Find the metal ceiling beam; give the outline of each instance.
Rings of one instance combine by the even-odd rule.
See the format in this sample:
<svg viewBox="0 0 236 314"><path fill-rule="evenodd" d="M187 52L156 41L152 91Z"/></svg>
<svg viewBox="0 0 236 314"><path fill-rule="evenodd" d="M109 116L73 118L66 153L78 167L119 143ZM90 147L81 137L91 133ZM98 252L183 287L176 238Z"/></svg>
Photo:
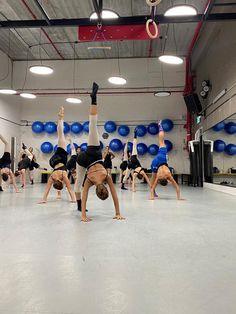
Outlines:
<svg viewBox="0 0 236 314"><path fill-rule="evenodd" d="M42 6L39 2L38 0L33 0L36 6L37 6L45 20L46 20L46 21L48 25L52 24L50 22L50 20L46 12Z"/></svg>
<svg viewBox="0 0 236 314"><path fill-rule="evenodd" d="M49 26L46 20L16 20L0 21L0 28L24 28L57 27L67 27L88 26L97 25L97 21L91 20L88 18L80 18L78 19L51 19ZM167 17L163 15L159 15L155 16L155 21L160 24L165 24L188 23L197 23L201 21L204 15L200 14L195 16L189 17ZM130 16L128 17L120 17L119 19L103 20L103 25L126 25L145 24L149 17L150 16ZM209 14L205 22L218 22L223 21L236 20L236 13L218 13L214 14Z"/></svg>

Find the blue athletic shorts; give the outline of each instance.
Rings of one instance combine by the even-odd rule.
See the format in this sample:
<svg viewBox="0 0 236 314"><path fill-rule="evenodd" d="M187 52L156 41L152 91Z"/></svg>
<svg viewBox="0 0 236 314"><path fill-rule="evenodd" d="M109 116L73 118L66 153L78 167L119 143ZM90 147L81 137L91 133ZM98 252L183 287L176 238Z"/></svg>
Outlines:
<svg viewBox="0 0 236 314"><path fill-rule="evenodd" d="M157 155L153 160L151 166L152 173L157 173L159 167L164 164L167 164L168 158L167 154L167 150L166 147L160 147Z"/></svg>

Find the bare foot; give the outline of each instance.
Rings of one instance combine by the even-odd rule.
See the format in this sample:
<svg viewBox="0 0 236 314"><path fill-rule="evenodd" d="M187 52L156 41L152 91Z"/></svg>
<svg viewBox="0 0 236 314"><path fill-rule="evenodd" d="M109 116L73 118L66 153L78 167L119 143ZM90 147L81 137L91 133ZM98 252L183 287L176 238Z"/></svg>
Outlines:
<svg viewBox="0 0 236 314"><path fill-rule="evenodd" d="M58 116L59 120L64 120L64 107L62 106L59 111Z"/></svg>

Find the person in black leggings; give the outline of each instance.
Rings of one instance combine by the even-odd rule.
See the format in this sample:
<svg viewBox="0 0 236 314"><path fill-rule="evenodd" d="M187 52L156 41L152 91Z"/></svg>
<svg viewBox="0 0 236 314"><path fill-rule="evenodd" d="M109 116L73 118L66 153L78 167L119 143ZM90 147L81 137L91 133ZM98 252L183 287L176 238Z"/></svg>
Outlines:
<svg viewBox="0 0 236 314"><path fill-rule="evenodd" d="M104 150L103 156L104 164L104 168L107 169L108 172L111 176L112 164L112 160L113 158L114 160L115 156L111 151L110 153L109 146L106 146Z"/></svg>

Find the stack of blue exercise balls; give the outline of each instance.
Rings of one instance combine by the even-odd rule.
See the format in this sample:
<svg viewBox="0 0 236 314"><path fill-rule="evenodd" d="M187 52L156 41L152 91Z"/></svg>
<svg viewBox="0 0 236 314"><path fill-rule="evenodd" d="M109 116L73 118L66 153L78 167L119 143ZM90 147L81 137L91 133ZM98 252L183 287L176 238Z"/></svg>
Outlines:
<svg viewBox="0 0 236 314"><path fill-rule="evenodd" d="M51 121L44 123L40 121L35 121L32 125L32 131L37 134L40 134L44 132L48 134L53 134L57 132L57 125L55 122ZM89 121L87 121L82 124L78 122L75 122L71 124L64 122L64 133L66 134L70 132L76 135L83 133L81 132L89 133ZM128 125L120 125L118 128L117 125L114 121L107 121L104 126L105 131L108 133L113 133L117 130L120 137L127 137L130 133L130 129ZM159 131L158 123L154 122L146 126L142 124L136 126L137 137L143 137L147 134L153 135L157 135ZM157 155L158 151L158 145L152 144L148 146L144 143L138 143L137 148L138 153L141 157L147 153L153 156ZM123 150L124 146L121 140L117 138L113 138L109 144L109 148L114 152L119 152ZM53 147L52 143L48 142L44 142L41 146L41 150L43 153L48 154L56 150L57 146ZM165 132L168 132L172 130L174 125L172 120L167 119L162 120L162 125ZM166 140L167 152L171 151L174 145L168 140ZM82 151L86 150L87 146L87 143L82 143L80 146ZM230 124L227 128L228 132L233 132L234 125ZM131 154L133 144L130 141L128 144L128 150ZM72 152L69 144L67 147L68 154ZM100 143L102 150L104 146L102 142Z"/></svg>

